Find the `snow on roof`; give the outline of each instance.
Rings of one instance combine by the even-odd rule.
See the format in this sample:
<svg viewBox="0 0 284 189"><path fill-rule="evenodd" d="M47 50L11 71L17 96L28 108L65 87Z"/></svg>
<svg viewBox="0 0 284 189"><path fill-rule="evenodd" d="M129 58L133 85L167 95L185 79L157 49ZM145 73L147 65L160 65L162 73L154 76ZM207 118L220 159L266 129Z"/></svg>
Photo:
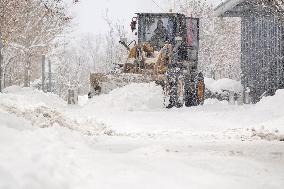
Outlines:
<svg viewBox="0 0 284 189"><path fill-rule="evenodd" d="M223 16L226 12L234 9L237 5L242 3L246 1L250 2L247 0L226 0L220 4L215 8L214 12L214 16L219 17L219 16ZM273 3L269 1L259 1L263 3L264 2L268 4L272 5L272 7L277 11L275 12L281 15L284 13L284 1L282 0L274 0Z"/></svg>
<svg viewBox="0 0 284 189"><path fill-rule="evenodd" d="M225 0L227 1L223 2L215 8L214 12L214 16L222 16L226 11L230 10L236 6L237 5L245 1L246 0Z"/></svg>

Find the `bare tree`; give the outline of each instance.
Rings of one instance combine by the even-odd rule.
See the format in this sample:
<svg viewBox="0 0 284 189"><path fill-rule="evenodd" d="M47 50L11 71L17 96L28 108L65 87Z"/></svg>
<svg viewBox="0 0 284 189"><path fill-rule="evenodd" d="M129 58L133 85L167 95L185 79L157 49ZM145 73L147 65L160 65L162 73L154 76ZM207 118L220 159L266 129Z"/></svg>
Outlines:
<svg viewBox="0 0 284 189"><path fill-rule="evenodd" d="M5 57L13 57L13 61L20 56L21 64L17 65L24 69L24 86L29 86L30 84L31 76L36 77L38 70L38 64L36 63L41 55L48 52L55 45L56 41L55 39L65 30L71 19L68 15L65 8L63 0L0 0L0 24L1 26L0 31L3 35L4 43L4 51L11 54L5 54ZM9 70L16 67L11 65L15 63L8 58L5 58L6 64L10 66L10 69L4 69L5 71ZM14 57L13 51L17 57ZM20 72L20 68L16 68ZM10 50L14 48L14 51Z"/></svg>
<svg viewBox="0 0 284 189"><path fill-rule="evenodd" d="M91 55L87 53L85 49L80 46L75 45L73 46L70 45L69 47L63 50L58 61L57 60L56 69L56 73L55 83L56 93L62 97L66 97L66 93L69 88L76 88L79 90L79 94L86 94L89 90L89 77L92 65L92 60Z"/></svg>
<svg viewBox="0 0 284 189"><path fill-rule="evenodd" d="M103 40L100 34L95 36L90 34L88 34L82 38L80 43L82 48L86 54L86 56L89 56L92 62L92 67L93 71L97 71L97 68L101 62L102 54L102 46Z"/></svg>
<svg viewBox="0 0 284 189"><path fill-rule="evenodd" d="M216 79L225 77L239 80L241 71L240 70L240 19L229 19L215 18L213 12L214 14L214 8L212 4L207 0L176 0L176 5L179 11L185 14L185 15L200 18L200 38L199 61L199 69L208 77L212 77Z"/></svg>
<svg viewBox="0 0 284 189"><path fill-rule="evenodd" d="M104 17L103 17L108 26L108 31L106 35L105 36L106 41L105 45L106 53L106 68L109 70L113 69L113 67L117 64L122 63L124 59L123 58L127 53L126 49L119 44L119 40L122 38L126 38L127 34L127 33L123 25L120 21L115 22L110 19L107 10L105 14Z"/></svg>

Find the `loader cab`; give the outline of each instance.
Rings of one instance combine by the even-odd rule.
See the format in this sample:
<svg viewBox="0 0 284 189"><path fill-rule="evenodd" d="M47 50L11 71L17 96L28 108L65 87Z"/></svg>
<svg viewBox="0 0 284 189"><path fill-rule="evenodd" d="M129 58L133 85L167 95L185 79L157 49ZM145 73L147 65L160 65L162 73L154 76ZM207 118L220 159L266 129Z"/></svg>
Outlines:
<svg viewBox="0 0 284 189"><path fill-rule="evenodd" d="M197 65L198 60L199 38L199 18L186 17L185 15L177 13L136 13L137 16L132 19L131 28L135 30L134 24L138 24L137 31L136 31L139 45L147 42L151 44L152 47L154 47L155 51L159 51L163 47L165 43L169 43L175 46L177 37L182 39L181 44L179 51L179 61L185 61L194 63Z"/></svg>

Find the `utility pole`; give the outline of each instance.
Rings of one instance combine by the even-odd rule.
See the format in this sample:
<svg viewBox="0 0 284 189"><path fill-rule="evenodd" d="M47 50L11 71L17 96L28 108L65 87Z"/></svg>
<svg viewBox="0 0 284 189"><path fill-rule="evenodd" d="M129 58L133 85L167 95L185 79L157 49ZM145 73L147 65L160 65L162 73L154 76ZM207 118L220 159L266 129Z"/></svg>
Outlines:
<svg viewBox="0 0 284 189"><path fill-rule="evenodd" d="M42 91L46 92L45 91L45 86L44 88L45 84L45 55L42 55Z"/></svg>
<svg viewBox="0 0 284 189"><path fill-rule="evenodd" d="M52 61L48 60L48 66L49 70L48 74L49 80L49 87L48 85L49 89L48 87L48 92L51 92L52 86L51 88L52 84L52 81L51 76L52 78L51 66L51 62Z"/></svg>
<svg viewBox="0 0 284 189"><path fill-rule="evenodd" d="M2 93L2 78L3 80L2 74L3 76L2 72L3 72L2 68L3 60L2 53L3 45L2 38L2 34L0 31L0 93Z"/></svg>

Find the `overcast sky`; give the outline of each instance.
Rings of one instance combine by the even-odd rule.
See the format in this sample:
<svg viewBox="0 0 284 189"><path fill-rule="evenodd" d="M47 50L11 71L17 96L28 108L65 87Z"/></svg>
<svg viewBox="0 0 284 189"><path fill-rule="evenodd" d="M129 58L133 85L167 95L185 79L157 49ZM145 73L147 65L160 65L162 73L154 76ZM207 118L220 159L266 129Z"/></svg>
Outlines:
<svg viewBox="0 0 284 189"><path fill-rule="evenodd" d="M106 30L106 23L102 18L108 8L109 17L114 20L119 20L123 22L127 27L130 23L130 19L134 16L136 12L161 12L168 11L173 1L171 0L153 0L161 7L159 7L151 0L81 0L79 4L77 4L74 11L75 17L75 21L77 25L77 29L79 33L94 33L92 34L104 33ZM211 0L216 6L221 0Z"/></svg>

